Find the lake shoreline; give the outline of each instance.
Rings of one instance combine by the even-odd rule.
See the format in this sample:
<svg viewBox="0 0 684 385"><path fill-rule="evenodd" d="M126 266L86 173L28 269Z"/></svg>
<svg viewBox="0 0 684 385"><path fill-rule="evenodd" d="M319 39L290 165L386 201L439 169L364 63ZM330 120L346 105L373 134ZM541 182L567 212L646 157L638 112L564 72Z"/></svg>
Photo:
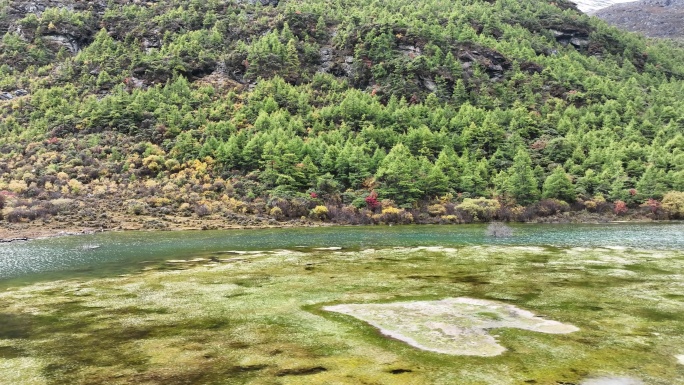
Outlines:
<svg viewBox="0 0 684 385"><path fill-rule="evenodd" d="M0 224L0 244L68 236L91 235L96 233L109 232L138 231L142 232L159 231L193 231L216 230L236 230L292 228L341 227L370 225L375 226L390 226L402 224L355 224L306 220L294 220L279 222L267 221L244 224L227 221L222 219L212 218L205 220L199 219L179 221L177 217L165 218L163 226L144 226L145 221L151 219L135 217L136 218L125 218L120 222L111 226L94 227L90 226L81 226L71 223L58 223L27 222L15 224L4 223ZM656 220L642 216L623 218L582 211L547 217L539 217L526 222L510 222L519 223L538 224L542 223L555 224L569 223L592 224L670 222L667 220ZM468 223L448 223L416 222L412 225L460 225ZM483 223L497 222L499 221L489 221Z"/></svg>

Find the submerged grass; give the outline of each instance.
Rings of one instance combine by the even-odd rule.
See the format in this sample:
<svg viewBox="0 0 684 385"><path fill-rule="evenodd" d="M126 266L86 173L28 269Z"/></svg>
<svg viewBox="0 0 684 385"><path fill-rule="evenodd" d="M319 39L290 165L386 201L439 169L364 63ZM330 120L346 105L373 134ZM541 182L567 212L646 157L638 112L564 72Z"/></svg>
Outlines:
<svg viewBox="0 0 684 385"><path fill-rule="evenodd" d="M684 296L684 252L595 249L573 249L477 246L457 248L409 248L349 251L282 251L247 255L223 262L191 260L160 265L129 276L85 281L59 281L9 289L0 295L0 378L12 384L166 384L539 384L580 383L583 378L607 375L633 377L655 385L684 384L684 366L677 361L684 352ZM323 306L351 303L381 303L412 300L434 300L451 297L468 297L500 301L535 313L540 316L580 327L576 333L554 335L507 328L489 330L507 351L496 357L454 356L423 351L382 335L377 329L350 316L324 311Z"/></svg>

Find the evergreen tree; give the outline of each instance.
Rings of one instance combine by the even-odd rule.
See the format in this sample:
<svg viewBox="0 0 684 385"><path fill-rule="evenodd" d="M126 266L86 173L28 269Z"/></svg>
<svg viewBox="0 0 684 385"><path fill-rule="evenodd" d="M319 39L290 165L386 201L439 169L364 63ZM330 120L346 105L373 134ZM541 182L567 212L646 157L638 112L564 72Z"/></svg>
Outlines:
<svg viewBox="0 0 684 385"><path fill-rule="evenodd" d="M319 170L317 166L313 162L310 156L306 155L302 162L298 166L302 174L303 178L300 180L298 182L300 188L305 188L309 187L314 186L318 178L319 174Z"/></svg>
<svg viewBox="0 0 684 385"><path fill-rule="evenodd" d="M452 147L447 146L440 152L438 157L435 163L436 166L440 168L443 174L448 178L449 188L453 189L458 185L460 177L460 163L458 158L455 152Z"/></svg>
<svg viewBox="0 0 684 385"><path fill-rule="evenodd" d="M660 199L666 191L666 186L664 182L666 180L665 173L662 169L659 169L652 165L650 165L636 184L636 188L639 196L642 200L649 198Z"/></svg>
<svg viewBox="0 0 684 385"><path fill-rule="evenodd" d="M407 147L400 143L395 145L383 160L376 174L376 178L381 185L379 192L380 198L387 198L395 200L399 205L410 205L417 201L424 193L419 188L415 176L419 170L420 166L418 162L411 154Z"/></svg>
<svg viewBox="0 0 684 385"><path fill-rule="evenodd" d="M568 202L574 202L576 198L576 193L572 181L570 177L561 166L557 166L554 170L546 179L543 185L542 194L542 198L546 199L551 198L562 200Z"/></svg>
<svg viewBox="0 0 684 385"><path fill-rule="evenodd" d="M429 171L425 179L425 186L424 190L425 194L428 198L441 196L445 194L450 191L448 178L439 166L434 165Z"/></svg>
<svg viewBox="0 0 684 385"><path fill-rule="evenodd" d="M513 164L508 171L509 176L508 180L509 184L509 190L512 196L519 204L526 205L534 202L539 199L539 195L538 184L531 166L531 160L527 151L520 149L514 158Z"/></svg>

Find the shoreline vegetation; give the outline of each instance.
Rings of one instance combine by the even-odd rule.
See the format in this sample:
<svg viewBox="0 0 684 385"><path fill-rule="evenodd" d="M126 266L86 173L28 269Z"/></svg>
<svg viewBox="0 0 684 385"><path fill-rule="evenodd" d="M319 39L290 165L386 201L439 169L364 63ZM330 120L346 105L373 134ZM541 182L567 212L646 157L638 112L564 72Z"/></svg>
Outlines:
<svg viewBox="0 0 684 385"><path fill-rule="evenodd" d="M42 234L120 229L147 230L350 224L377 224L503 222L600 222L614 220L655 220L684 218L684 64L684 49L670 41L655 41L619 30L581 12L569 1L510 0L457 2L444 0L342 1L166 1L134 3L118 1L38 1L39 7L0 0L0 91L0 226L5 238L22 238Z"/></svg>
<svg viewBox="0 0 684 385"><path fill-rule="evenodd" d="M101 232L120 231L188 231L257 229L373 225L382 226L424 224L452 225L480 223L609 223L669 221L679 219L677 215L670 215L660 208L654 212L651 208L641 207L616 214L614 205L606 204L600 211L586 209L575 211L556 210L544 215L533 216L526 220L511 221L501 215L491 215L484 219L470 216L465 216L456 209L456 215L446 215L438 216L418 210L380 210L375 214L367 210L356 211L355 215L342 218L316 215L315 207L308 215L295 218L277 220L271 216L217 214L202 216L196 214L176 215L112 213L102 212L107 220L95 221L80 221L74 216L64 212L58 216L14 223L0 220L0 244L64 236L85 235Z"/></svg>

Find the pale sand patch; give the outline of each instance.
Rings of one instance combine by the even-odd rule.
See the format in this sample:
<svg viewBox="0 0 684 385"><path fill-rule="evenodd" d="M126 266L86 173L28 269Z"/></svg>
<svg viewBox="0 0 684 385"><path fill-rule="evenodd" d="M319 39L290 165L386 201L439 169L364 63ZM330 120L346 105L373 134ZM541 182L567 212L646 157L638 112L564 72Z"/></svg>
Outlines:
<svg viewBox="0 0 684 385"><path fill-rule="evenodd" d="M316 248L313 248L313 250L326 251L330 250L328 251L340 250L343 248L341 247L320 247Z"/></svg>
<svg viewBox="0 0 684 385"><path fill-rule="evenodd" d="M677 359L679 364L680 364L684 365L684 355L678 355L674 357L678 358Z"/></svg>
<svg viewBox="0 0 684 385"><path fill-rule="evenodd" d="M513 246L509 248L510 250L519 251L538 252L545 252L546 250L545 248L536 246Z"/></svg>
<svg viewBox="0 0 684 385"><path fill-rule="evenodd" d="M5 359L0 359L0 380L4 384L40 385L48 384L46 380L41 373L43 366L42 362L34 358L24 357L19 358Z"/></svg>
<svg viewBox="0 0 684 385"><path fill-rule="evenodd" d="M451 253L458 252L458 249L450 247L434 246L420 246L422 247L418 247L411 249L408 250L413 251L421 251L438 252L442 252Z"/></svg>
<svg viewBox="0 0 684 385"><path fill-rule="evenodd" d="M627 250L628 248L624 246L603 246L603 248L612 250L623 251Z"/></svg>
<svg viewBox="0 0 684 385"><path fill-rule="evenodd" d="M645 385L645 383L638 379L630 377L620 377L606 376L604 377L599 377L582 381L579 385Z"/></svg>
<svg viewBox="0 0 684 385"><path fill-rule="evenodd" d="M379 304L348 304L323 307L324 310L350 315L377 327L385 335L400 340L420 349L451 355L494 356L503 353L506 349L497 343L496 339L488 333L488 329L503 328L514 328L552 334L564 334L580 330L575 326L541 318L528 311L510 305L492 301L460 297L433 301L420 301Z"/></svg>
<svg viewBox="0 0 684 385"><path fill-rule="evenodd" d="M234 250L229 250L225 251L221 251L217 253L222 254L228 254L247 255L258 255L263 254L269 252L267 251L254 251Z"/></svg>

